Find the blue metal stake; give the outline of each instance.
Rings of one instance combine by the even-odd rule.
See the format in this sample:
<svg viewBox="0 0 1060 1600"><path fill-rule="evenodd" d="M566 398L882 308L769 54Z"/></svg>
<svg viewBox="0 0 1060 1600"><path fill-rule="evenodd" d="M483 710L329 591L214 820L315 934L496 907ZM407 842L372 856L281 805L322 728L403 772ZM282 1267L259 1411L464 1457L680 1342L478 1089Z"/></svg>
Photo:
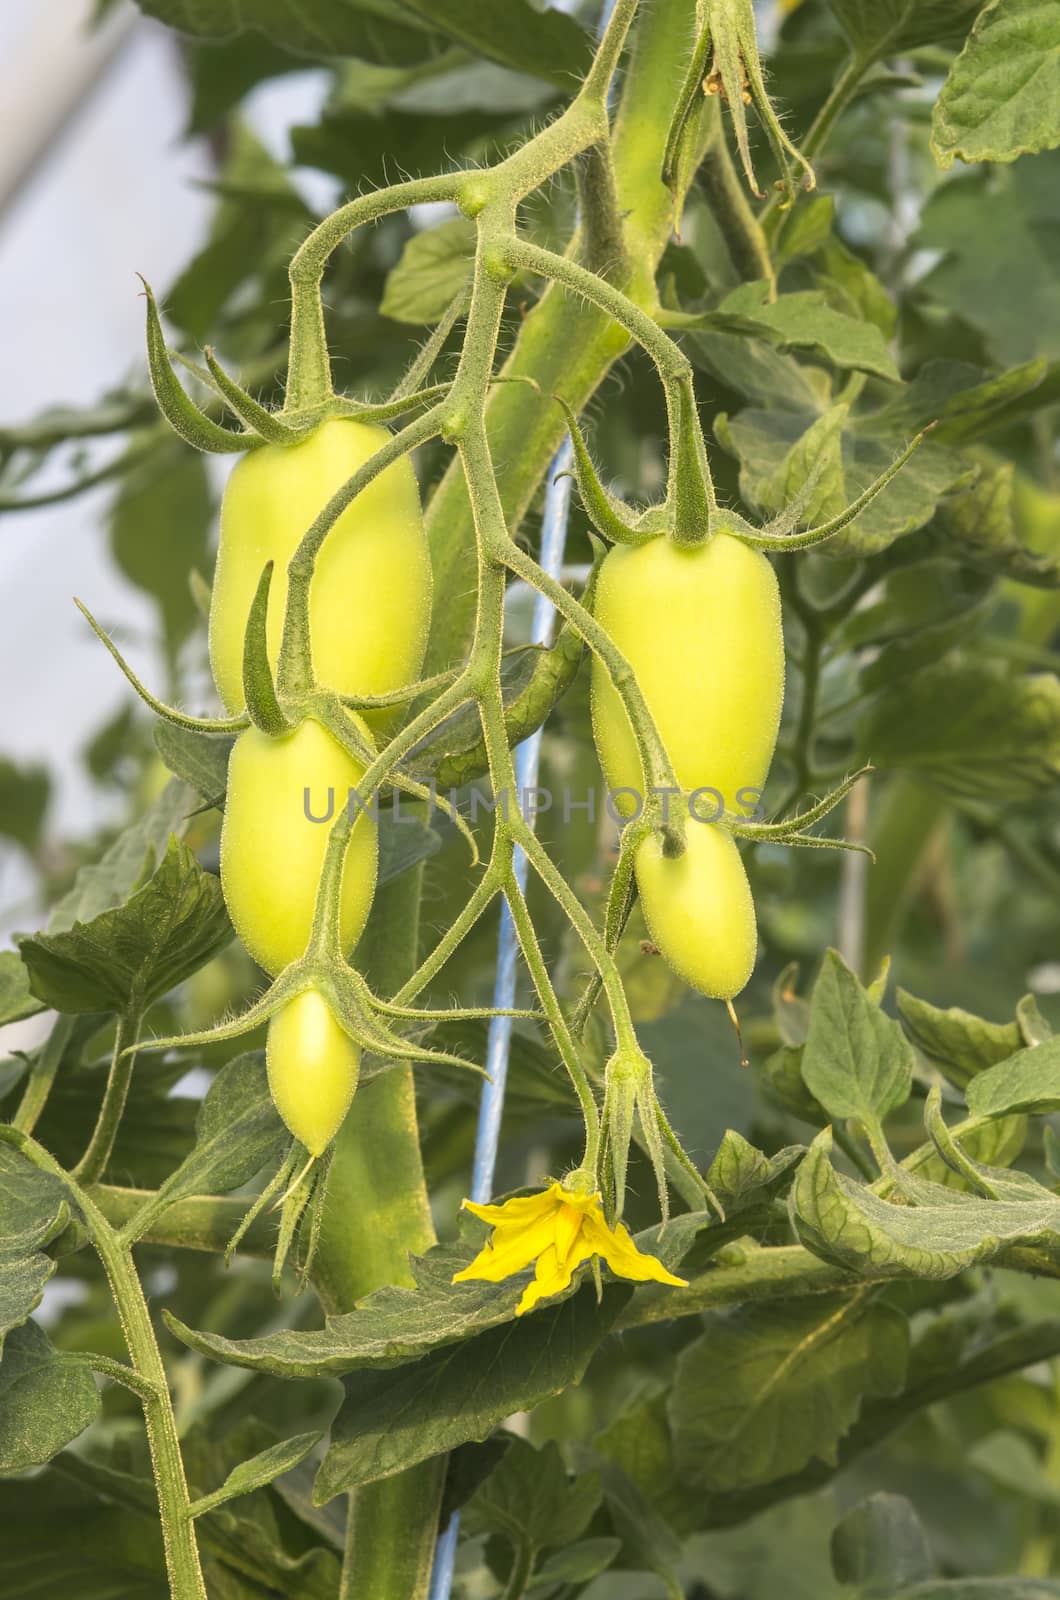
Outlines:
<svg viewBox="0 0 1060 1600"><path fill-rule="evenodd" d="M489 1028L485 1066L489 1077L483 1088L478 1122L470 1197L477 1203L487 1203L491 1197L504 1102L512 1028L511 1017L493 1017ZM560 578L566 541L571 485L569 477L556 478L569 469L572 457L570 441L567 437L556 453L549 470L544 509L540 564L551 577ZM493 1001L496 1008L510 1008L514 1005L519 946L508 903L502 902ZM437 1544L429 1600L449 1600L454 1572L459 1519L455 1512ZM517 748L515 761L517 795L510 797L513 804L521 804L525 794L537 786L542 735L540 727ZM545 596L536 594L530 638L533 644L548 645L555 608ZM517 846L512 867L521 889L526 890L528 864L524 853Z"/></svg>

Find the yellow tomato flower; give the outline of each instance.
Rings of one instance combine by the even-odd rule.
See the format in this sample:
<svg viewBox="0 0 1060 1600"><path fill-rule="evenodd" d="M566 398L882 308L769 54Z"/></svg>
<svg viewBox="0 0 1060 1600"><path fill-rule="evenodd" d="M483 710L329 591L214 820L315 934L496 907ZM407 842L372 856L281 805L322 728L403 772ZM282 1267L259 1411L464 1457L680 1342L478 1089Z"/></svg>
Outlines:
<svg viewBox="0 0 1060 1600"><path fill-rule="evenodd" d="M652 1281L684 1288L688 1282L670 1273L657 1258L639 1251L627 1229L620 1222L612 1229L607 1225L598 1193L582 1193L554 1181L541 1195L513 1198L500 1205L481 1205L465 1200L463 1206L494 1228L490 1239L472 1263L454 1276L453 1282L477 1279L497 1283L535 1264L535 1275L516 1308L517 1317L532 1309L538 1302L567 1288L577 1267L594 1257L601 1257L616 1275L637 1281Z"/></svg>

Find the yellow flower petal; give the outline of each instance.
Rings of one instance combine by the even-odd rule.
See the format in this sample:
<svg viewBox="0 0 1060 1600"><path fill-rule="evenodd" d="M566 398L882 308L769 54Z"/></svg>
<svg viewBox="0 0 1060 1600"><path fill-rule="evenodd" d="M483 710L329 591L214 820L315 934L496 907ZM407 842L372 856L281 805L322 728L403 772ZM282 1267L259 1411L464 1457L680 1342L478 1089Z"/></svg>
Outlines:
<svg viewBox="0 0 1060 1600"><path fill-rule="evenodd" d="M461 1207L492 1226L512 1221L532 1218L552 1208L556 1202L550 1190L532 1196L514 1197L499 1205L477 1203L464 1199Z"/></svg>
<svg viewBox="0 0 1060 1600"><path fill-rule="evenodd" d="M492 1282L498 1282L523 1270L535 1262L542 1251L554 1242L554 1219L550 1209L549 1215L513 1225L497 1224L490 1240L467 1267L454 1275L453 1283L476 1279Z"/></svg>
<svg viewBox="0 0 1060 1600"><path fill-rule="evenodd" d="M635 1281L653 1281L679 1287L686 1287L688 1281L671 1274L657 1258L639 1250L624 1225L618 1223L613 1231L608 1229L602 1217L587 1217L583 1226L583 1237L592 1245L593 1253L600 1255L616 1275Z"/></svg>
<svg viewBox="0 0 1060 1600"><path fill-rule="evenodd" d="M585 1214L580 1210L567 1204L562 1204L557 1209L554 1226L554 1239L558 1258L561 1264L565 1263L574 1247L585 1219Z"/></svg>
<svg viewBox="0 0 1060 1600"><path fill-rule="evenodd" d="M574 1271L593 1254L592 1246L586 1244L580 1233L572 1251L565 1261L561 1262L555 1246L551 1245L543 1251L537 1262L534 1280L527 1286L516 1309L516 1315L520 1316L530 1310L540 1301L552 1297L569 1287Z"/></svg>

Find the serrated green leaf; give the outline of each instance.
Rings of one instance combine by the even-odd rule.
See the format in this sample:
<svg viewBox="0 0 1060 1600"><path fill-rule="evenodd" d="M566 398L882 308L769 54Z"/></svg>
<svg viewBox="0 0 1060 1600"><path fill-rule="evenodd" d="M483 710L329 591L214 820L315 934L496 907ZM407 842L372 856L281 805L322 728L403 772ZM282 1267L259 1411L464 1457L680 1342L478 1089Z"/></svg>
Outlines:
<svg viewBox="0 0 1060 1600"><path fill-rule="evenodd" d="M809 1090L834 1119L856 1119L872 1127L905 1102L910 1092L914 1061L912 1049L897 1023L882 1012L835 950L827 951L813 991L808 1034L802 1057L802 1077Z"/></svg>
<svg viewBox="0 0 1060 1600"><path fill-rule="evenodd" d="M705 314L708 325L723 331L732 331L770 339L782 347L815 350L838 369L862 370L897 382L899 375L893 359L888 351L879 327L834 309L820 291L786 292L770 302L768 285L764 281L742 285L725 297L716 311Z"/></svg>
<svg viewBox="0 0 1060 1600"><path fill-rule="evenodd" d="M233 936L218 878L202 870L192 853L174 835L162 862L142 889L126 902L64 932L35 935L21 940L20 949L35 993L48 1004L64 1012L140 1012L209 961Z"/></svg>
<svg viewBox="0 0 1060 1600"><path fill-rule="evenodd" d="M874 1278L911 1276L937 1280L951 1277L978 1261L989 1260L1010 1244L1035 1242L1054 1252L1060 1249L1060 1199L1024 1174L986 1168L999 1199L987 1199L910 1178L903 1179L906 1204L891 1203L835 1171L830 1162L831 1136L827 1129L817 1136L799 1169L789 1197L792 1222L803 1243L822 1259Z"/></svg>
<svg viewBox="0 0 1060 1600"><path fill-rule="evenodd" d="M870 556L929 523L942 496L972 478L969 463L958 453L928 441L852 524L821 547L825 554L839 557ZM739 458L741 495L751 505L772 513L782 509L776 498L781 483L789 496L802 486L817 457L817 449L808 449L804 441L819 420L804 411L745 409L730 419L720 414L715 420L715 432L724 447ZM868 417L842 434L842 478L831 468L828 507L837 510L858 497L892 462L909 437L876 428L874 417Z"/></svg>
<svg viewBox="0 0 1060 1600"><path fill-rule="evenodd" d="M707 1173L707 1181L729 1217L747 1205L766 1201L783 1188L803 1154L803 1146L790 1146L769 1157L758 1150L738 1133L730 1129L725 1134Z"/></svg>
<svg viewBox="0 0 1060 1600"><path fill-rule="evenodd" d="M69 1217L65 1193L58 1179L34 1166L9 1144L0 1144L0 1354L6 1334L25 1323L39 1302L45 1285L56 1270L56 1263L41 1250L63 1230Z"/></svg>
<svg viewBox="0 0 1060 1600"><path fill-rule="evenodd" d="M6 1339L0 1370L0 1474L17 1472L46 1463L94 1421L99 1409L99 1396L93 1375L86 1366L58 1353L42 1330L31 1321L13 1330Z"/></svg>
<svg viewBox="0 0 1060 1600"><path fill-rule="evenodd" d="M565 1548L580 1539L600 1504L602 1491L598 1472L585 1472L571 1479L555 1441L549 1441L540 1450L518 1436L512 1438L499 1464L467 1503L463 1516L468 1532L502 1535L512 1545L528 1545L537 1550Z"/></svg>
<svg viewBox="0 0 1060 1600"><path fill-rule="evenodd" d="M1060 1038L1053 1038L1031 1048L1020 1050L971 1079L965 1091L968 1106L973 1115L994 1117L1019 1112L1043 1115L1060 1110Z"/></svg>
<svg viewBox="0 0 1060 1600"><path fill-rule="evenodd" d="M592 1356L632 1293L617 1283L606 1288L600 1304L585 1290L554 1306L487 1331L452 1348L440 1348L412 1365L396 1369L355 1373L345 1379L346 1397L333 1423L330 1447L318 1475L313 1497L321 1503L356 1485L384 1478L467 1441L481 1439L515 1410L528 1410L580 1380Z"/></svg>
<svg viewBox="0 0 1060 1600"><path fill-rule="evenodd" d="M420 325L439 322L452 301L469 281L476 238L475 223L458 216L412 236L405 246L400 258L387 276L380 308L381 314L400 322Z"/></svg>
<svg viewBox="0 0 1060 1600"><path fill-rule="evenodd" d="M1020 1049L1023 1040L1017 1023L992 1023L960 1008L940 1009L899 988L896 997L899 1016L911 1040L943 1073L949 1081L962 1090L975 1075L1007 1059Z"/></svg>
<svg viewBox="0 0 1060 1600"><path fill-rule="evenodd" d="M966 162L1011 162L1021 155L1050 149L1060 144L1060 0L989 0L977 17L963 50L952 66L935 103L932 118L932 148L939 166L949 168L957 157Z"/></svg>
<svg viewBox="0 0 1060 1600"><path fill-rule="evenodd" d="M245 1495L268 1485L303 1461L323 1436L321 1431L300 1434L266 1447L232 1469L221 1486L193 1503L189 1515L197 1517L216 1509L230 1500Z"/></svg>
<svg viewBox="0 0 1060 1600"><path fill-rule="evenodd" d="M894 684L881 693L858 724L858 751L876 766L919 773L944 790L966 797L1020 800L1052 787L1060 776L1060 681L1051 673L1024 675L1000 663L955 653Z"/></svg>
<svg viewBox="0 0 1060 1600"><path fill-rule="evenodd" d="M583 1586L610 1568L621 1550L621 1541L616 1538L604 1536L582 1540L566 1549L558 1550L546 1558L527 1585L526 1594L546 1600L570 1592L572 1586Z"/></svg>
<svg viewBox="0 0 1060 1600"><path fill-rule="evenodd" d="M416 1289L386 1286L366 1297L354 1311L327 1317L324 1330L286 1330L257 1339L235 1340L189 1328L174 1318L166 1316L171 1330L190 1347L217 1360L289 1378L343 1374L363 1367L390 1368L417 1362L511 1322L526 1281L523 1277L497 1285L475 1280L454 1284L453 1275L468 1265L480 1248L485 1234L478 1224L472 1225L473 1241L436 1246L411 1263ZM653 1228L634 1236L638 1249L658 1255L673 1271L700 1232L716 1220L711 1213L687 1213L673 1219L664 1232ZM574 1285L567 1292L567 1299L578 1291Z"/></svg>
<svg viewBox="0 0 1060 1600"><path fill-rule="evenodd" d="M908 1344L906 1319L889 1308L861 1297L811 1297L805 1302L708 1314L706 1332L679 1356L669 1408L676 1463L685 1483L710 1491L746 1488L794 1473L816 1458L834 1463L837 1443L858 1415L863 1397L897 1394L904 1386Z"/></svg>

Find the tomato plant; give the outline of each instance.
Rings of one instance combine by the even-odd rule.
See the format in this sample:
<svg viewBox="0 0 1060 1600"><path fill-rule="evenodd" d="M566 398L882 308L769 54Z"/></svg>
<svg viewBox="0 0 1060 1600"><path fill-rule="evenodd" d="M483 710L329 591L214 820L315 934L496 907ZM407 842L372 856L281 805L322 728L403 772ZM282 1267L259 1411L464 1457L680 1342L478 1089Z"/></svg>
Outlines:
<svg viewBox="0 0 1060 1600"><path fill-rule="evenodd" d="M209 136L213 219L190 260L144 260L145 360L117 390L0 426L0 500L10 540L32 543L37 510L72 505L71 536L88 540L101 501L114 566L155 607L158 646L76 601L125 698L101 725L77 730L107 821L88 838L57 815L49 771L21 744L0 765L0 846L31 892L6 912L0 995L0 1591L183 1600L642 1600L1039 1599L1060 1594L1060 1324L1058 845L1060 578L1057 7L1053 0L617 0L576 3L343 0L343 4L137 0L176 41L190 134ZM326 97L279 158L268 85L309 72ZM310 167L349 197L318 208Z"/></svg>

